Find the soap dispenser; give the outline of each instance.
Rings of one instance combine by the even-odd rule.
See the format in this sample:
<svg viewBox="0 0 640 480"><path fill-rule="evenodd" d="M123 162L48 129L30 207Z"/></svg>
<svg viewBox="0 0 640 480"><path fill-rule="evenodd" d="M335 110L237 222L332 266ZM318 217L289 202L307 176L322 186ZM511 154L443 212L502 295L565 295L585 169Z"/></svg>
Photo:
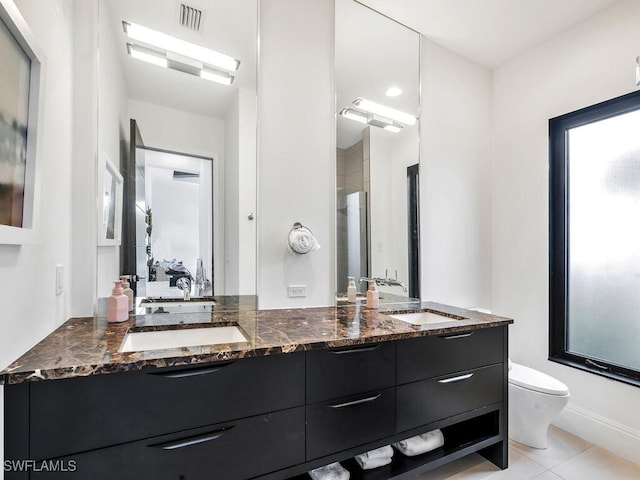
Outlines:
<svg viewBox="0 0 640 480"><path fill-rule="evenodd" d="M122 275L120 278L122 283L123 293L128 299L128 311L130 312L134 310L134 295L133 291L130 287L129 281L130 277L129 275Z"/></svg>
<svg viewBox="0 0 640 480"><path fill-rule="evenodd" d="M112 291L112 295L107 298L107 320L110 322L120 322L128 320L128 298L123 294L122 283L119 279L118 281L114 281L114 287Z"/></svg>
<svg viewBox="0 0 640 480"><path fill-rule="evenodd" d="M367 291L366 298L366 304L367 308L373 309L377 309L379 306L379 293L377 290L377 286L375 280L371 280L369 283L369 287Z"/></svg>
<svg viewBox="0 0 640 480"><path fill-rule="evenodd" d="M353 303L357 302L356 301L356 291L355 278L349 275L348 279L347 298L348 302Z"/></svg>

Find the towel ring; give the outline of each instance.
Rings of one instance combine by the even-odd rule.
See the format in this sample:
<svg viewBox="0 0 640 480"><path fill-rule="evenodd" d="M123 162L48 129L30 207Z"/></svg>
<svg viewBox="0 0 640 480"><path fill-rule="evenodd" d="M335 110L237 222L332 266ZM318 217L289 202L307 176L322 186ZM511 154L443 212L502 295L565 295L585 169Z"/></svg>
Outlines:
<svg viewBox="0 0 640 480"><path fill-rule="evenodd" d="M290 231L288 237L288 247L294 252L300 254L305 254L315 249L320 248L310 228L305 226L299 222L295 222L292 229Z"/></svg>

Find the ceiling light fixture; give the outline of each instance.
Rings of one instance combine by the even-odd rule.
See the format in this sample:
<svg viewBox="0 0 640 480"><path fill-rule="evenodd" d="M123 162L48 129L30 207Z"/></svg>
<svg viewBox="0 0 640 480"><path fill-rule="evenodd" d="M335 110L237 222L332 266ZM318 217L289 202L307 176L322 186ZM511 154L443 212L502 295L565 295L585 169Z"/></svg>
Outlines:
<svg viewBox="0 0 640 480"><path fill-rule="evenodd" d="M368 118L366 115L349 108L344 108L340 111L340 115L346 118L356 121L360 123L367 124L368 122Z"/></svg>
<svg viewBox="0 0 640 480"><path fill-rule="evenodd" d="M230 85L233 83L234 77L224 72L218 72L212 70L202 69L199 74L201 78L218 83L225 85Z"/></svg>
<svg viewBox="0 0 640 480"><path fill-rule="evenodd" d="M343 108L339 113L341 116L360 123L382 128L385 130L395 133L399 133L403 128L401 124L397 123L390 119L377 115L360 112L351 108Z"/></svg>
<svg viewBox="0 0 640 480"><path fill-rule="evenodd" d="M238 71L240 60L221 53L177 38L137 24L123 21L123 27L125 32L130 39L138 41L163 50L174 52L201 62L208 65L232 72Z"/></svg>
<svg viewBox="0 0 640 480"><path fill-rule="evenodd" d="M416 122L416 117L412 115L372 101L361 98L356 98L353 102L354 106L362 110L383 116L407 125L414 125Z"/></svg>
<svg viewBox="0 0 640 480"><path fill-rule="evenodd" d="M134 58L156 65L162 67L167 68L168 64L166 56L158 52L147 49L142 48L139 46L128 43L127 48L129 55Z"/></svg>
<svg viewBox="0 0 640 480"><path fill-rule="evenodd" d="M386 90L385 95L391 97L396 97L402 94L402 90L398 87L392 86Z"/></svg>

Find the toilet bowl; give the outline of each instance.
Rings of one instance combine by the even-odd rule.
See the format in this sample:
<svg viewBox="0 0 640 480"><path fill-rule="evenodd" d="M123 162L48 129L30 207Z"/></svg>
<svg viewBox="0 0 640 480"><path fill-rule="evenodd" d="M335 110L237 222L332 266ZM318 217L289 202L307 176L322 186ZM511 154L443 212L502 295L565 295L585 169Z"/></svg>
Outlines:
<svg viewBox="0 0 640 480"><path fill-rule="evenodd" d="M509 361L509 437L517 442L534 448L543 449L547 448L547 431L551 422L560 411L567 405L569 397L569 391L566 385L555 378L531 368Z"/></svg>

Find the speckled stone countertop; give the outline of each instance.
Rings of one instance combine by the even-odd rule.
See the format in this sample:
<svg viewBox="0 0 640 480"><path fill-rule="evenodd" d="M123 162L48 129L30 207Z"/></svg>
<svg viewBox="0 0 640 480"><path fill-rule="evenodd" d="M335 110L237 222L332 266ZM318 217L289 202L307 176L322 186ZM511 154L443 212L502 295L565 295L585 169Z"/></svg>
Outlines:
<svg viewBox="0 0 640 480"><path fill-rule="evenodd" d="M371 310L359 304L341 305L333 307L277 310L258 310L241 307L234 311L227 309L213 309L207 313L161 314L136 315L121 323L108 323L104 317L73 318L66 322L1 372L2 383L9 384L50 379L57 379L125 371L203 363L313 349L365 344L428 335L442 335L510 324L513 320L501 317L430 302L381 305L379 310ZM247 342L122 353L118 352L128 331L165 330L216 326L237 325L247 338ZM389 313L407 313L425 310L435 312L450 318L442 323L415 325L389 317Z"/></svg>

